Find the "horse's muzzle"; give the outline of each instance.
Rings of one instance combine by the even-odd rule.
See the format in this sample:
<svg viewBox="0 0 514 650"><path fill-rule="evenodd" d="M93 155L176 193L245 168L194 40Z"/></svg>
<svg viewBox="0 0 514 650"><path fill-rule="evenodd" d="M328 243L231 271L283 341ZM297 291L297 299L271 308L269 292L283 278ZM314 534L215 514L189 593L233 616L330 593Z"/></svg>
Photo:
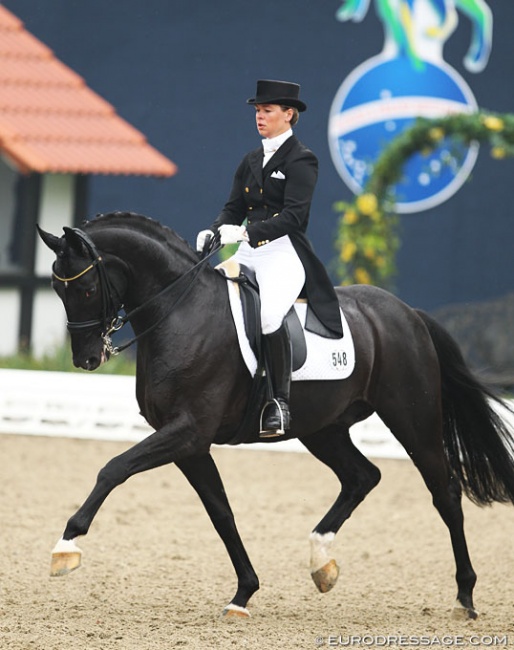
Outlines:
<svg viewBox="0 0 514 650"><path fill-rule="evenodd" d="M108 361L110 356L109 352L104 348L99 351L99 354L92 354L88 356L76 355L73 356L73 362L75 367L84 369L91 372L97 369L104 363Z"/></svg>

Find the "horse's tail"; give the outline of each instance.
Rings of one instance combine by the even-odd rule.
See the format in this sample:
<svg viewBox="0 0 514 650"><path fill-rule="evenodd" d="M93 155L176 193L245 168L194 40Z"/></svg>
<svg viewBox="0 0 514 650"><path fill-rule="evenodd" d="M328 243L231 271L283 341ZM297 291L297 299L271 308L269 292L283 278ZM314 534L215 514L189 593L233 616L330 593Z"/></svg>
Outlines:
<svg viewBox="0 0 514 650"><path fill-rule="evenodd" d="M443 423L443 436L446 453L453 471L458 478L466 495L475 503L482 505L498 502L514 502L514 439L512 433L492 405L499 405L509 413L513 413L512 409L488 387L483 384L475 377L467 366L458 345L445 329L423 311L416 310L428 328L439 359L442 387Z"/></svg>

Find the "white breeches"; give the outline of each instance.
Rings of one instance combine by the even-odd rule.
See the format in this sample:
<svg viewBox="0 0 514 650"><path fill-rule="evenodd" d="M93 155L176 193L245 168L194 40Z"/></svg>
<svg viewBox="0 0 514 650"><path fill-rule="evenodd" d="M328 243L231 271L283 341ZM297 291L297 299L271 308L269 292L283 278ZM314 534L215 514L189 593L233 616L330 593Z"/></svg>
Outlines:
<svg viewBox="0 0 514 650"><path fill-rule="evenodd" d="M288 236L284 236L260 247L253 248L246 242L241 243L238 250L233 257L238 263L243 264L255 271L258 284L260 289L261 305L261 325L263 334L268 335L279 329L286 315L298 297L305 283L305 270Z"/></svg>

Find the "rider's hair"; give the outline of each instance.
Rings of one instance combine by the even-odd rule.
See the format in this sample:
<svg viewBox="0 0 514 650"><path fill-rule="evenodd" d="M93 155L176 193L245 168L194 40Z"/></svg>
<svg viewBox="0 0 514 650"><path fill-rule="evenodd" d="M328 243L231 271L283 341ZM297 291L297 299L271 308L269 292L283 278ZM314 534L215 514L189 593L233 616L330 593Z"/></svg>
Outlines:
<svg viewBox="0 0 514 650"><path fill-rule="evenodd" d="M299 112L297 108L289 106L282 105L281 108L284 112L290 109L294 112L293 113L290 123L291 127L295 126L297 123L299 119Z"/></svg>

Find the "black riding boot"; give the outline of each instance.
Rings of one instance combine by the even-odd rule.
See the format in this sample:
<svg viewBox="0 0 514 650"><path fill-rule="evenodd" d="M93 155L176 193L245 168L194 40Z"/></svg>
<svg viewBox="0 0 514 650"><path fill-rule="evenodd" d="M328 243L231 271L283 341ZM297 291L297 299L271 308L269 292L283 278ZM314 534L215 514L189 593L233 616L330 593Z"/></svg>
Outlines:
<svg viewBox="0 0 514 650"><path fill-rule="evenodd" d="M290 427L289 401L292 365L292 356L291 343L287 326L284 322L277 331L264 337L273 394L273 399L266 404L261 415L261 425L260 438L266 438L280 436Z"/></svg>

